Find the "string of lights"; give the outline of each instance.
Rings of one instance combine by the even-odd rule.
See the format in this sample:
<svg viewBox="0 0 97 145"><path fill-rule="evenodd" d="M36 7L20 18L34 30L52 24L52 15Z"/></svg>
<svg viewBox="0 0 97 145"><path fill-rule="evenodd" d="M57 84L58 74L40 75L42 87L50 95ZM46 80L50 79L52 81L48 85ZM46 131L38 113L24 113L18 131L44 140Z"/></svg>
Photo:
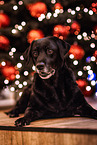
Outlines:
<svg viewBox="0 0 97 145"><path fill-rule="evenodd" d="M90 9L85 7L77 6L73 9L69 8L66 10L62 7L62 5L55 0L51 0L51 4L53 5L54 9L53 11L48 11L46 6L44 5L45 12L40 14L36 16L34 16L36 20L40 23L44 23L46 21L48 24L51 19L55 20L62 15L64 15L64 24L60 24L60 21L59 24L54 26L53 30L52 35L57 36L61 39L65 39L69 37L70 33L74 33L72 34L75 35L76 41L71 45L76 45L77 47L76 51L77 51L79 47L79 42L81 45L81 41L88 42L89 45L88 50L94 51L95 49L95 55L94 53L89 56L88 55L85 59L85 63L82 68L76 71L76 76L77 76L81 79L84 75L84 73L87 73L87 76L86 81L90 82L88 83L87 83L85 87L86 91L91 91L94 86L95 88L95 94L97 97L97 83L96 74L93 69L91 64L96 65L97 63L97 56L96 48L97 32L95 35L95 30L89 31L89 33L84 31L84 32L81 33L80 30L80 25L76 23L75 23L74 19L75 21L76 16L79 16L79 20L82 16L82 14L87 15L90 17L94 16L96 15L96 11L94 9L90 8ZM20 90L19 93L20 91L19 95L21 96L23 87L27 86L29 82L29 78L33 78L32 72L36 71L35 70L35 66L31 66L31 68L26 70L23 70L22 74L21 71L23 67L24 69L25 61L24 57L23 55L18 53L16 48L13 46L8 53L8 54L11 59L16 59L14 58L18 56L16 54L20 55L19 57L19 61L15 64L14 69L15 69L13 73L15 75L14 84L10 85L10 89L11 91ZM22 20L21 19L21 23L17 23L10 29L10 33L14 36L17 35L22 32L25 31L25 27L28 25L28 21ZM69 58L71 62L72 60L72 64L74 67L78 67L85 54L84 53L86 52L83 52L82 58L77 58L78 53L77 55L76 53L76 57L74 53L69 53ZM12 10L14 11L18 11L24 3L22 0L21 0L14 4L13 3ZM7 66L6 60L3 59L3 61L1 58L0 63L1 68L5 68L3 67ZM10 84L10 81L8 77L7 76L4 80L4 83L6 86ZM63 34L58 35L57 29L58 30L60 29L65 29L66 32ZM26 6L26 7L32 16L32 18L34 14L31 13L31 6L34 4L30 5L32 4ZM5 4L3 0L1 2L0 0L0 5L4 5ZM83 50L80 48L79 52L80 51L85 51L85 48L83 48ZM76 28L73 28L73 25L71 24L75 24ZM30 43L30 40L28 40L27 39L28 43ZM75 29L76 30L72 32L73 29ZM31 39L29 37L31 36L28 36L29 39ZM43 38L43 34L41 34L42 36ZM65 16L68 15L68 17ZM24 79L25 77L25 81Z"/></svg>

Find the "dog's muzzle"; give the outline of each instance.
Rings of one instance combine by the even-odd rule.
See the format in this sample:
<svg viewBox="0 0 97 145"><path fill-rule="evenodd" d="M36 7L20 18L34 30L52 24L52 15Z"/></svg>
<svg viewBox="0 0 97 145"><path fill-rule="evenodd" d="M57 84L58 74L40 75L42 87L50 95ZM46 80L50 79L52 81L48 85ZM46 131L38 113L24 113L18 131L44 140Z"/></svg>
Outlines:
<svg viewBox="0 0 97 145"><path fill-rule="evenodd" d="M44 63L40 62L42 63L38 63L36 66L36 72L39 74L40 78L44 79L48 79L55 74L55 69L54 69L51 67L46 67Z"/></svg>

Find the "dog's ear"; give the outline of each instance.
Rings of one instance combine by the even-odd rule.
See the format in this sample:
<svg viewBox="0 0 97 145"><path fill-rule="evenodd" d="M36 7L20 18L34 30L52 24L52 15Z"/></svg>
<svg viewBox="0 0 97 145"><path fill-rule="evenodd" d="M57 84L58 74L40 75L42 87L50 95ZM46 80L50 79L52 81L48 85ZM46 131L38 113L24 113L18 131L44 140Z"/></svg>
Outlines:
<svg viewBox="0 0 97 145"><path fill-rule="evenodd" d="M63 40L59 39L58 38L57 45L58 45L61 58L64 60L65 56L68 52L70 49L70 44Z"/></svg>
<svg viewBox="0 0 97 145"><path fill-rule="evenodd" d="M59 49L60 57L61 55L62 60L64 60L65 56L68 52L70 48L70 44L63 40L58 38L59 37L52 36L48 37L52 40L54 40L57 45Z"/></svg>
<svg viewBox="0 0 97 145"><path fill-rule="evenodd" d="M33 64L33 61L31 52L33 44L35 41L32 41L32 42L28 48L27 48L23 54L24 57L27 63L28 65L31 59Z"/></svg>

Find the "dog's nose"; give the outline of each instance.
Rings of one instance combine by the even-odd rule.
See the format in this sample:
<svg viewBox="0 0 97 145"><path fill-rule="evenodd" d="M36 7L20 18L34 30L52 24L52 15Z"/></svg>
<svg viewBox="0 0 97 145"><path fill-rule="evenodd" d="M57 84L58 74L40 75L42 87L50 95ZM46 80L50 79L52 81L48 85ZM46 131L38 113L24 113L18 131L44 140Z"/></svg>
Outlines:
<svg viewBox="0 0 97 145"><path fill-rule="evenodd" d="M45 64L42 62L41 62L36 65L36 66L38 70L40 70L44 69Z"/></svg>

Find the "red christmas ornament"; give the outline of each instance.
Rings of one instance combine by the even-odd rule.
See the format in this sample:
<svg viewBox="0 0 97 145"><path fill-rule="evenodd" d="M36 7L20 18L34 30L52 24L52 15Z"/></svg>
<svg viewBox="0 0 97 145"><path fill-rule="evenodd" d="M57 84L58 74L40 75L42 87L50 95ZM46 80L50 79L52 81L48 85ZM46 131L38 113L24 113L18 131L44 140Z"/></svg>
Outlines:
<svg viewBox="0 0 97 145"><path fill-rule="evenodd" d="M0 36L0 49L8 51L10 42L9 42L8 38L4 36Z"/></svg>
<svg viewBox="0 0 97 145"><path fill-rule="evenodd" d="M83 92L88 84L84 78L84 80L80 79L79 79L77 80L76 81L76 82L81 90Z"/></svg>
<svg viewBox="0 0 97 145"><path fill-rule="evenodd" d="M3 69L1 71L4 77L9 80L11 81L15 80L16 73L17 75L19 73L15 67L11 66L7 66L3 67Z"/></svg>
<svg viewBox="0 0 97 145"><path fill-rule="evenodd" d="M97 49L94 53L94 55L96 58L97 60Z"/></svg>
<svg viewBox="0 0 97 145"><path fill-rule="evenodd" d="M60 3L56 3L54 6L55 11L57 9L61 10L59 9L63 9L63 7Z"/></svg>
<svg viewBox="0 0 97 145"><path fill-rule="evenodd" d="M33 40L35 40L40 39L44 37L44 35L42 31L38 29L37 30L33 30L29 31L29 33L27 35L27 39L30 44Z"/></svg>
<svg viewBox="0 0 97 145"><path fill-rule="evenodd" d="M96 3L92 3L90 8L94 11L92 12L95 12L97 15L97 1Z"/></svg>
<svg viewBox="0 0 97 145"><path fill-rule="evenodd" d="M93 91L92 88L90 91L84 90L86 91L83 91L84 96L89 97L92 95Z"/></svg>
<svg viewBox="0 0 97 145"><path fill-rule="evenodd" d="M75 82L79 85L78 86L82 92L84 96L87 96L85 97L90 96L91 96L93 91L92 89L87 91L86 88L88 85L87 81L85 79L81 80L83 79L79 79Z"/></svg>
<svg viewBox="0 0 97 145"><path fill-rule="evenodd" d="M53 36L59 37L61 39L66 39L70 32L69 31L70 27L69 26L57 25L54 27L53 34Z"/></svg>
<svg viewBox="0 0 97 145"><path fill-rule="evenodd" d="M95 56L97 62L97 51L96 49L93 55Z"/></svg>
<svg viewBox="0 0 97 145"><path fill-rule="evenodd" d="M95 25L93 29L95 34L96 36L97 34L97 25L96 26Z"/></svg>
<svg viewBox="0 0 97 145"><path fill-rule="evenodd" d="M45 3L41 2L35 2L37 3L28 4L27 7L28 11L29 10L32 17L38 17L42 14L46 14L47 10L47 7Z"/></svg>
<svg viewBox="0 0 97 145"><path fill-rule="evenodd" d="M75 59L80 60L82 59L85 54L85 52L81 46L73 44L72 46L71 44L71 47L69 51L69 54L73 54Z"/></svg>
<svg viewBox="0 0 97 145"><path fill-rule="evenodd" d="M71 30L70 30L72 34L75 33L73 34L78 35L80 31L80 24L77 22L73 22L71 25Z"/></svg>
<svg viewBox="0 0 97 145"><path fill-rule="evenodd" d="M5 27L9 26L10 22L10 20L9 16L3 13L0 13L0 29L1 27Z"/></svg>

